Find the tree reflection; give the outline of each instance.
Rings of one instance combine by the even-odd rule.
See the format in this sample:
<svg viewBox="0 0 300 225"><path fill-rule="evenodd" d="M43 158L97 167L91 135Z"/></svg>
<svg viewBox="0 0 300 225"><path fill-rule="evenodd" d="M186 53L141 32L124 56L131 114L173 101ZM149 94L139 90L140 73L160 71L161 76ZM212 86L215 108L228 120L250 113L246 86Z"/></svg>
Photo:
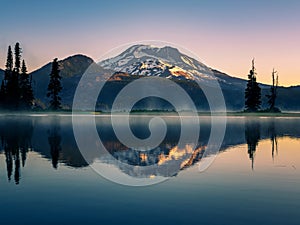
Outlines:
<svg viewBox="0 0 300 225"><path fill-rule="evenodd" d="M14 171L14 179L16 184L19 184L21 175L21 161L24 168L26 160L27 153L31 148L31 142L33 130L33 125L31 119L27 119L25 118L21 120L12 118L8 118L0 124L0 133L2 145L2 149L4 149L5 156L6 160L7 170L7 175L9 182Z"/></svg>
<svg viewBox="0 0 300 225"><path fill-rule="evenodd" d="M62 140L60 133L60 118L58 117L54 117L51 123L51 127L48 131L48 141L50 148L50 152L52 160L52 164L53 168L57 169L58 165L58 162L61 150L61 138Z"/></svg>
<svg viewBox="0 0 300 225"><path fill-rule="evenodd" d="M12 153L10 150L9 152L7 148L5 148L6 166L7 164L7 175L9 182L11 179L11 177L13 169L13 160Z"/></svg>
<svg viewBox="0 0 300 225"><path fill-rule="evenodd" d="M128 175L137 177L164 176L173 176L175 171L183 170L194 165L201 160L206 146L210 136L210 124L201 125L201 136L198 143L193 143L198 147L194 151L189 145L181 149L177 147L178 140L180 135L180 123L170 121L170 127L165 138L157 148L145 151L138 151L127 147L120 142L114 134L110 121L106 118L100 118L97 127L102 143L115 160L110 160L110 158L99 154L98 149L89 152L87 163L82 156L77 146L73 133L70 117L48 116L43 117L37 116L31 117L25 116L2 116L0 119L0 141L1 146L0 150L1 156L5 159L8 181L13 180L17 185L21 180L21 172L26 163L28 155L28 151L35 151L37 155L29 155L32 157L40 157L48 159L48 163L52 163L53 168L57 169L61 160L67 166L75 168L88 166L88 162L98 161L107 164L112 164ZM271 140L269 147L272 151L272 157L274 158L278 149L277 138L286 136L299 138L299 120L284 120L276 118L269 118L265 119L255 118L249 118L239 121L229 120L224 141L220 151L225 151L230 147L246 143L252 169L254 168L255 155L259 141L263 139ZM142 120L137 120L132 123L133 130L140 135L144 133L144 125L147 121ZM162 170L150 171L143 170L141 174L134 168L152 166L159 165Z"/></svg>
<svg viewBox="0 0 300 225"><path fill-rule="evenodd" d="M269 131L270 138L271 142L272 156L272 157L274 161L274 157L275 151L277 155L278 153L278 148L277 135L275 126L275 122L273 118L272 121L270 123L268 131Z"/></svg>
<svg viewBox="0 0 300 225"><path fill-rule="evenodd" d="M50 148L50 152L52 160L52 165L54 169L57 169L59 157L61 149L61 144L60 125L60 118L58 117L54 117L51 122L51 126L49 130L48 131L48 141Z"/></svg>
<svg viewBox="0 0 300 225"><path fill-rule="evenodd" d="M246 121L245 128L245 137L248 147L248 151L249 157L251 161L251 166L253 170L254 168L254 160L255 156L256 148L260 139L260 125L259 121Z"/></svg>

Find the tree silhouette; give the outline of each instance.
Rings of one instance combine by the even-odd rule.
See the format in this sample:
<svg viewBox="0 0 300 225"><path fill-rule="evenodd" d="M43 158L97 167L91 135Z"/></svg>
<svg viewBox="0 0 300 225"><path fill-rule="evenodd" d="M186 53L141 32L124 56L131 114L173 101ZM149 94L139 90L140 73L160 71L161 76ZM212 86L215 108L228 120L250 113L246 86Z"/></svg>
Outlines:
<svg viewBox="0 0 300 225"><path fill-rule="evenodd" d="M274 117L269 124L268 132L270 137L271 143L271 152L273 160L274 160L274 159L275 151L277 155L278 154L278 150L277 133L275 123Z"/></svg>
<svg viewBox="0 0 300 225"><path fill-rule="evenodd" d="M26 65L24 60L21 61L21 56L22 50L18 41L15 45L14 51L15 61L13 59L13 54L10 45L8 48L7 59L5 67L5 74L4 79L1 84L0 93L0 106L4 109L16 110L22 108L29 109L32 107L34 99L31 83L31 77L28 76L27 71Z"/></svg>
<svg viewBox="0 0 300 225"><path fill-rule="evenodd" d="M61 109L61 98L59 95L59 94L62 89L61 83L61 79L58 61L57 60L59 59L55 58L52 63L52 70L50 76L50 80L48 86L48 90L47 97L51 98L50 99L50 102L49 109L53 110L57 110Z"/></svg>
<svg viewBox="0 0 300 225"><path fill-rule="evenodd" d="M19 184L20 180L20 175L21 177L20 170L20 160L19 149L17 149L17 153L15 155L15 168L14 179L16 184Z"/></svg>
<svg viewBox="0 0 300 225"><path fill-rule="evenodd" d="M5 78L6 81L13 69L13 54L11 48L11 46L8 46L7 61L5 67L6 67L5 72L6 72L5 75L6 75Z"/></svg>
<svg viewBox="0 0 300 225"><path fill-rule="evenodd" d="M14 51L15 59L15 65L13 70L11 79L10 80L11 82L7 84L7 92L10 98L9 101L12 107L12 109L18 109L20 101L20 93L19 80L20 76L21 60L21 55L22 51L18 42L15 45Z"/></svg>
<svg viewBox="0 0 300 225"><path fill-rule="evenodd" d="M24 60L23 59L22 64L20 78L20 86L21 102L22 108L29 109L32 107L34 99L32 88L31 81L32 80L27 73L27 68Z"/></svg>
<svg viewBox="0 0 300 225"><path fill-rule="evenodd" d="M0 125L0 134L2 145L4 149L5 157L6 157L7 173L8 180L10 181L14 171L14 179L16 184L19 184L21 175L21 161L23 167L25 166L26 154L31 148L31 140L33 132L33 125L31 120L15 120L14 118L10 118L3 121Z"/></svg>
<svg viewBox="0 0 300 225"><path fill-rule="evenodd" d="M50 146L50 151L52 159L52 164L53 168L57 169L58 164L59 156L61 149L61 142L60 127L58 118L55 118L53 122L52 120L52 124L51 128L48 132L48 142Z"/></svg>
<svg viewBox="0 0 300 225"><path fill-rule="evenodd" d="M2 105L7 107L11 105L11 101L10 103L12 92L12 86L13 80L12 82L13 74L13 54L11 48L11 46L8 46L7 59L5 67L5 73L4 78L3 87L1 87L2 91L2 93L5 93L5 97L4 95L3 98Z"/></svg>
<svg viewBox="0 0 300 225"><path fill-rule="evenodd" d="M5 149L6 164L7 166L7 175L9 182L11 179L11 177L13 169L13 161L12 152L10 151L6 148Z"/></svg>
<svg viewBox="0 0 300 225"><path fill-rule="evenodd" d="M258 74L254 71L256 70L254 63L254 58L252 61L252 67L249 73L248 77L247 86L245 90L245 111L251 112L255 112L259 110L257 109L260 109L261 101L261 89L258 84L256 80L256 74Z"/></svg>
<svg viewBox="0 0 300 225"><path fill-rule="evenodd" d="M17 42L15 45L14 51L15 57L15 64L14 71L19 74L20 73L21 63L21 57L22 49L20 48L20 44Z"/></svg>
<svg viewBox="0 0 300 225"><path fill-rule="evenodd" d="M268 104L269 106L268 111L274 112L278 112L280 111L279 109L275 107L277 95L278 81L278 73L273 68L272 75L272 84L270 90L270 94L267 94L266 96L268 99Z"/></svg>
<svg viewBox="0 0 300 225"><path fill-rule="evenodd" d="M245 137L248 147L248 151L249 157L252 163L251 164L252 170L254 167L254 160L256 149L257 146L260 139L260 126L259 122L255 121L247 121L245 127Z"/></svg>
<svg viewBox="0 0 300 225"><path fill-rule="evenodd" d="M14 110L18 108L19 104L20 95L19 84L20 63L21 55L21 49L19 43L17 43L16 42L14 51L15 55L15 65L13 69L13 57L10 45L8 51L6 67L5 73L6 87L6 98L5 96L6 101L6 105L8 109L12 109Z"/></svg>

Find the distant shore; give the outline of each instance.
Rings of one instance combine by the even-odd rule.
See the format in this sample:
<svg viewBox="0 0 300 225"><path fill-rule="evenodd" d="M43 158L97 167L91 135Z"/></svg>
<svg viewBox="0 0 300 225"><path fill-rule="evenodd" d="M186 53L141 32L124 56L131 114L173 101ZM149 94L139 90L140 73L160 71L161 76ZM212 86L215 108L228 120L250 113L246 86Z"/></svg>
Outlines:
<svg viewBox="0 0 300 225"><path fill-rule="evenodd" d="M77 115L87 115L104 116L108 116L112 114L109 112L99 112L85 111L81 111L73 112L69 110L65 110L63 111L55 111L57 112L49 111L22 111L10 112L6 111L0 112L0 116L10 115L13 116L28 116L32 115L41 116L53 116L58 115L71 116L72 114ZM300 112L281 112L277 113L267 112L226 112L214 112L212 116L247 117L300 117ZM145 116L161 115L166 116L178 116L178 113L174 111L134 111L129 113L131 114L129 115L140 116L138 115ZM197 112L198 116L211 116L212 114L209 112ZM125 112L114 112L113 115L125 115ZM186 112L188 116L190 112Z"/></svg>

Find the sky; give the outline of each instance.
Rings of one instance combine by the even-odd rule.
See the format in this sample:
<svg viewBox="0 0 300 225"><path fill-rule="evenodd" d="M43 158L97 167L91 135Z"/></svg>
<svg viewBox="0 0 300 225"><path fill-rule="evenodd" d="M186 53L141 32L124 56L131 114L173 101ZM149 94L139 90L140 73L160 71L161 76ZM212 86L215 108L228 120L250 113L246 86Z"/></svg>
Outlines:
<svg viewBox="0 0 300 225"><path fill-rule="evenodd" d="M66 0L38 1L30 0L24 1L0 0L0 68L4 68L8 45L13 45L18 41L23 49L23 57L26 61L30 72L57 58L62 59L71 55L80 53L91 57L96 61L112 49L131 42L143 42L143 40L154 40L167 42L184 47L195 54L206 65L236 77L246 78L251 66L251 60L255 57L258 82L271 83L271 69L275 68L279 74L279 82L281 86L300 85L300 0L254 0L250 1L228 0L205 0L165 1L161 0L133 1Z"/></svg>

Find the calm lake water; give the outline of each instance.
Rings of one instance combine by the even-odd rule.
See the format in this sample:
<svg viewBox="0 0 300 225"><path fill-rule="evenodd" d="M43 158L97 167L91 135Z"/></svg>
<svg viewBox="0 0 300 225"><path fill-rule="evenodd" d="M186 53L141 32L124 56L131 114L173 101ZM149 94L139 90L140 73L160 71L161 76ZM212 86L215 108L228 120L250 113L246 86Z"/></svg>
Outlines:
<svg viewBox="0 0 300 225"><path fill-rule="evenodd" d="M87 158L83 158L77 146L73 133L71 116L51 116L45 115L33 116L1 115L0 120L1 148L0 153L0 224L168 224L300 224L300 118L256 118L231 117L227 118L227 128L222 146L213 164L203 172L199 172L199 167L210 133L210 117L200 117L200 136L195 151L177 149L177 145L180 135L180 123L177 117L166 117L168 129L166 137L157 148L142 152L127 148L119 142L113 131L109 117L96 117L97 129L102 142L112 157L118 160L120 164L92 152ZM98 162L127 176L138 178L145 178L153 176L170 177L167 181L153 185L141 187L124 186L105 179L87 165ZM136 136L142 138L149 136L147 125L149 117L134 116L131 120L131 129ZM137 172L135 168L157 164L162 166L163 170Z"/></svg>

